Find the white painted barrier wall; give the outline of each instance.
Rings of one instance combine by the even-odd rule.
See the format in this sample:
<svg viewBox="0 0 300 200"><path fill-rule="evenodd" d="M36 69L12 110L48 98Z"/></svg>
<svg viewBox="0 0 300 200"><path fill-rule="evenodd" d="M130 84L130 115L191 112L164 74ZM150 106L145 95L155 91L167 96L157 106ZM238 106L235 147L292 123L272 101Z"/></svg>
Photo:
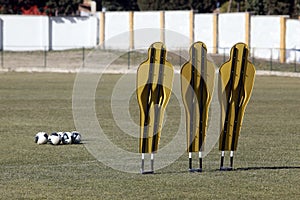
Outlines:
<svg viewBox="0 0 300 200"><path fill-rule="evenodd" d="M129 12L106 12L105 15L105 45L104 43L105 48L120 49L129 49Z"/></svg>
<svg viewBox="0 0 300 200"><path fill-rule="evenodd" d="M238 42L245 42L245 34L246 36L245 30L246 32L245 25L245 13L225 13L219 15L218 31L219 35L218 40L218 48L219 46L218 52L220 53L224 53L229 54L231 47Z"/></svg>
<svg viewBox="0 0 300 200"><path fill-rule="evenodd" d="M287 62L296 62L294 61L300 62L300 20L290 19L288 19L286 23L286 47L287 49L286 54L286 58ZM293 49L295 50L290 50Z"/></svg>
<svg viewBox="0 0 300 200"><path fill-rule="evenodd" d="M77 48L83 48L96 47L100 34L100 24L98 17L57 17L37 16L5 15L0 15L0 49L12 51L21 51L46 50L50 49L57 50ZM164 21L161 21L161 12L133 12L133 47L137 49L145 49L152 43L156 41L161 41L161 23L164 23L165 31L164 38L168 50L189 49L191 24L190 11L164 11ZM250 40L251 56L269 59L279 59L280 53L280 16L251 16L250 31ZM130 18L130 12L105 12L105 18L104 36L105 40L104 47L113 49L128 50L130 46ZM238 42L245 42L246 37L246 29L245 25L246 21L245 13L225 13L218 16L218 41L219 53L223 53L223 48L228 48L228 52L232 45ZM208 52L212 52L214 37L214 14L194 14L194 41L203 41L207 46ZM292 49L300 49L300 20L290 19L286 19L286 60L289 62L300 61L300 52Z"/></svg>
<svg viewBox="0 0 300 200"><path fill-rule="evenodd" d="M0 15L0 17L3 22L2 30L3 34L3 49L6 50L16 51L39 50L47 50L49 43L48 37L49 39L48 22L48 17L44 16L32 16L10 15Z"/></svg>
<svg viewBox="0 0 300 200"><path fill-rule="evenodd" d="M52 35L50 39L51 50L59 50L75 48L83 48L81 47L90 48L97 46L97 36L98 38L97 29L97 17L50 17L51 29L50 31Z"/></svg>
<svg viewBox="0 0 300 200"><path fill-rule="evenodd" d="M261 58L268 58L279 59L280 39L280 16L252 16L251 19L251 40L250 38L251 43L250 47L254 49L252 51L252 56L258 57ZM269 49L272 48L274 49Z"/></svg>
<svg viewBox="0 0 300 200"><path fill-rule="evenodd" d="M194 40L196 41L200 41L205 43L207 47L208 52L210 53L212 52L213 42L213 15L211 14L195 14L194 19Z"/></svg>
<svg viewBox="0 0 300 200"><path fill-rule="evenodd" d="M0 17L0 49L2 52L3 48L3 21Z"/></svg>
<svg viewBox="0 0 300 200"><path fill-rule="evenodd" d="M160 12L134 12L134 45L135 49L146 49L153 43L161 40L160 35Z"/></svg>
<svg viewBox="0 0 300 200"><path fill-rule="evenodd" d="M190 39L189 41L190 35L190 11L165 11L165 30L166 28L165 35L165 43L168 49L187 48L190 46Z"/></svg>

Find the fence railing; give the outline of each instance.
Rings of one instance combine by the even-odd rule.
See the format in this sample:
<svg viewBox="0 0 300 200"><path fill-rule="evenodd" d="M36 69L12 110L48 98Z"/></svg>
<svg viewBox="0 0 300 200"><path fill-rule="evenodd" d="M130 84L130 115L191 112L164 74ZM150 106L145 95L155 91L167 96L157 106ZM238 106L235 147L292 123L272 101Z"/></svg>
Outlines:
<svg viewBox="0 0 300 200"><path fill-rule="evenodd" d="M117 68L130 69L137 68L139 64L147 58L147 50L118 50L95 48L88 48L82 47L76 49L57 51L0 51L0 67L4 69L31 68L50 68L73 69L84 67L104 68L110 65L117 69ZM250 61L255 65L257 70L285 71L292 72L300 72L300 59L299 61L300 51L295 49L286 49L286 51L289 55L286 63L279 63L279 49L273 49L251 48L250 53ZM178 48L175 50L169 50L167 59L178 69L180 69L181 65L186 62L189 57L187 48ZM218 54L209 54L210 58L215 64L218 67L227 60L229 59L229 54L230 48L218 48Z"/></svg>
<svg viewBox="0 0 300 200"><path fill-rule="evenodd" d="M256 69L261 70L280 71L299 72L300 70L299 65L300 67L300 50L298 49L285 49L286 55L286 62L282 63L280 61L280 53L281 49L277 48L250 48L249 60L255 65ZM230 49L228 48L219 48L219 52L218 56L222 55L223 57L222 63L223 62L225 62L229 57L229 53ZM214 61L218 61L215 54L214 59Z"/></svg>

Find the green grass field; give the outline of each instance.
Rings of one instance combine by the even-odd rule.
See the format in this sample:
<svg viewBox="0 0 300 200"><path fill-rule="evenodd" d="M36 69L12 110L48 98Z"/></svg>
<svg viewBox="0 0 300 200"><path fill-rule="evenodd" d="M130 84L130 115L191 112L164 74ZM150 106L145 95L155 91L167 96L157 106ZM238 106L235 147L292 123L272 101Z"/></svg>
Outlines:
<svg viewBox="0 0 300 200"><path fill-rule="evenodd" d="M204 173L187 173L188 161L186 153L170 166L156 171L154 175L146 175L127 173L114 170L98 161L86 150L85 145L90 141L84 139L85 133L82 133L84 144L77 145L38 145L34 143L34 136L39 131L66 131L75 129L72 112L72 92L76 74L36 73L0 73L0 199L300 199L299 185L300 169L300 78L257 76L252 97L247 107L234 165L237 170L224 172L218 171L220 154L216 146L204 159ZM135 152L138 148L138 142L135 138L124 135L114 122L111 111L111 95L114 85L121 75L103 75L97 90L96 96L97 116L102 127L109 138L120 147ZM167 109L168 116L173 115L167 123L162 134L161 145L165 145L169 136L171 137L180 116L176 110L179 102L172 96ZM134 121L138 123L139 118L137 101L134 93L130 99L130 113Z"/></svg>

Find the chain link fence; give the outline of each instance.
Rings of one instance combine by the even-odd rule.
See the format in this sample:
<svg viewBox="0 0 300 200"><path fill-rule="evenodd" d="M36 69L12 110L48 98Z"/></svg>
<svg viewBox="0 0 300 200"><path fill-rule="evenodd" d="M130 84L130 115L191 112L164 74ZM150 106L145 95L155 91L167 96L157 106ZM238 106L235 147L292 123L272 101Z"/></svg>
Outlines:
<svg viewBox="0 0 300 200"><path fill-rule="evenodd" d="M71 69L77 69L81 67L89 67L91 63L97 68L105 68L107 64L107 60L112 60L110 64L116 69L134 69L138 67L140 63L147 59L147 50L115 50L98 48L92 49L83 47L75 49L59 51L0 51L0 67L3 69L12 70L20 68L42 68ZM251 49L249 59L255 66L257 70L283 71L286 72L300 72L300 64L297 60L296 54L300 51L293 49L287 49L286 51L290 54L294 54L294 60L289 59L289 62L284 63L280 63L278 53L278 49L259 49ZM167 59L175 66L175 69L180 70L182 64L184 64L189 58L189 54L186 48L178 48L175 50L169 50ZM229 59L229 54L230 48L219 48L219 54L208 54L217 67L221 66L225 62ZM269 58L259 58L259 54L260 50L269 51Z"/></svg>

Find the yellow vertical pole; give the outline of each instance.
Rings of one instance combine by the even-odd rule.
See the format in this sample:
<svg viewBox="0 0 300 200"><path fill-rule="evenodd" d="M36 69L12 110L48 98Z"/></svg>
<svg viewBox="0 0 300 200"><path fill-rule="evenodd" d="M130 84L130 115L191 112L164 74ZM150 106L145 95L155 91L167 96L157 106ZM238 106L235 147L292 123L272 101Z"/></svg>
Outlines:
<svg viewBox="0 0 300 200"><path fill-rule="evenodd" d="M284 63L286 59L286 18L285 16L281 16L280 19L280 63Z"/></svg>
<svg viewBox="0 0 300 200"><path fill-rule="evenodd" d="M218 53L218 14L216 13L214 14L213 15L213 52L214 54Z"/></svg>
<svg viewBox="0 0 300 200"><path fill-rule="evenodd" d="M165 43L165 13L164 11L160 11L160 38L161 42Z"/></svg>
<svg viewBox="0 0 300 200"><path fill-rule="evenodd" d="M100 37L99 35L100 40L99 41L99 45L102 46L104 45L105 37L105 12L100 12L99 15L100 15L99 17L100 21L99 28L100 29L99 31Z"/></svg>
<svg viewBox="0 0 300 200"><path fill-rule="evenodd" d="M194 12L192 9L190 12L190 45L194 43Z"/></svg>
<svg viewBox="0 0 300 200"><path fill-rule="evenodd" d="M251 23L250 19L251 21L251 16L249 12L246 12L245 15L245 44L249 45L247 46L250 47L250 33L251 27Z"/></svg>
<svg viewBox="0 0 300 200"><path fill-rule="evenodd" d="M134 13L135 12L131 11L129 13L129 47L130 49L134 49Z"/></svg>

